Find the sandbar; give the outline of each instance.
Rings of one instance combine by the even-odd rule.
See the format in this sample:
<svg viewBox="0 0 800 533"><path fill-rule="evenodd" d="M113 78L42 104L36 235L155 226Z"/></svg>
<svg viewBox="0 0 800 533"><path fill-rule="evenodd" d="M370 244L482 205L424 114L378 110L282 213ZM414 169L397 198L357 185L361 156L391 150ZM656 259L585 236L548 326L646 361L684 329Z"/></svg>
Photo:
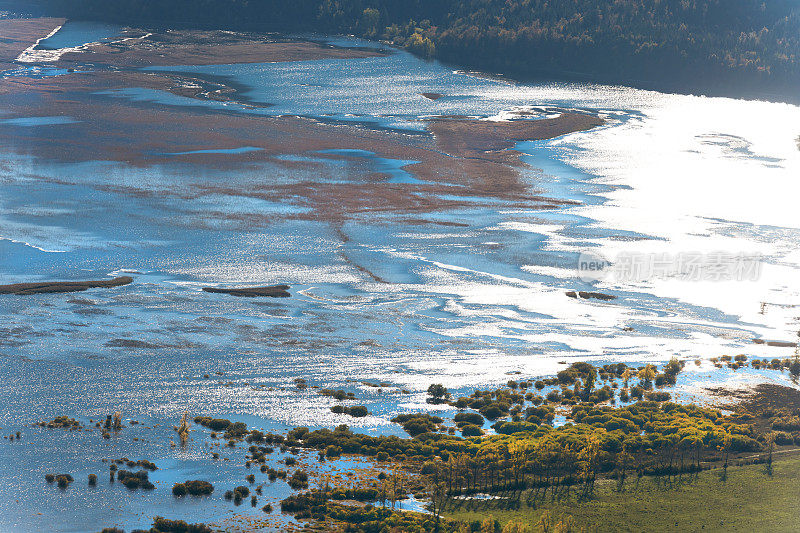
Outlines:
<svg viewBox="0 0 800 533"><path fill-rule="evenodd" d="M109 280L89 281L79 281L75 282L65 281L56 281L0 285L0 294L28 295L48 293L58 293L79 292L94 288L111 288L131 284L134 279L126 275Z"/></svg>

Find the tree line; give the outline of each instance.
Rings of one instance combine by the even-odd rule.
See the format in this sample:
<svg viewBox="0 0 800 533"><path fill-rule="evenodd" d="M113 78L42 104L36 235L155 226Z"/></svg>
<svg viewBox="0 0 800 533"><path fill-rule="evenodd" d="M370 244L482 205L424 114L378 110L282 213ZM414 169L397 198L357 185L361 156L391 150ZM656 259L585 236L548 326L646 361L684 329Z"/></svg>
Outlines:
<svg viewBox="0 0 800 533"><path fill-rule="evenodd" d="M800 4L792 0L622 0L611 2L584 0L298 0L47 0L51 7L66 15L129 23L144 22L222 28L347 33L386 40L422 56L433 57L463 66L523 78L562 77L736 95L792 97L800 77Z"/></svg>

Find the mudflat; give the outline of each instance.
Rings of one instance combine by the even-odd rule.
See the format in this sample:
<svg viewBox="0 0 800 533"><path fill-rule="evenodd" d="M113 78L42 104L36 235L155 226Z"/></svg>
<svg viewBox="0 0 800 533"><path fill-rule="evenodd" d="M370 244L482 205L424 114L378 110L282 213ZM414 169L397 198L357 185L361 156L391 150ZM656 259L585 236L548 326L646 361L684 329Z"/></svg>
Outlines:
<svg viewBox="0 0 800 533"><path fill-rule="evenodd" d="M67 52L62 58L62 62L88 62L133 68L156 66L199 65L285 62L327 59L347 59L373 57L384 54L376 49L334 47L310 41L283 38L269 35L221 31L185 30L168 30L155 33L138 29L127 29L116 42L91 44L79 52Z"/></svg>
<svg viewBox="0 0 800 533"><path fill-rule="evenodd" d="M323 123L309 118L293 116L269 116L231 112L212 112L200 107L146 104L101 94L130 87L169 90L186 82L167 73L113 72L72 73L45 80L7 79L0 82L0 106L10 107L14 100L14 113L22 117L61 115L71 117L77 122L60 127L67 135L45 138L30 129L0 129L0 142L15 142L31 156L66 162L94 160L118 161L142 167L160 163L185 161L210 167L236 170L243 167L266 163L309 172L326 172L320 163L282 159L283 154L313 154L316 159L343 159L335 154L319 154L330 150L364 150L382 158L411 161L402 168L420 183L394 184L378 173L360 185L359 195L353 195L350 188L334 182L279 183L261 187L234 188L222 183L189 194L225 194L283 202L288 198L298 199L313 210L296 216L324 220L345 220L366 212L421 214L445 208L469 205L469 196L482 195L524 207L538 206L543 208L571 203L541 196L522 175L517 151L497 140L507 128L520 138L529 135L545 138L587 128L602 121L590 117L566 115L555 119L507 121L484 126L468 118L431 121L429 127L435 134L411 136L388 130L365 129L356 125ZM112 182L96 186L137 196L188 194L184 191L140 189ZM259 149L245 153L223 154L188 153L210 148L232 148L247 146ZM41 95L37 100L24 101L19 95L35 89ZM103 138L103 144L74 142L83 138ZM158 155L169 152L187 153L183 155Z"/></svg>
<svg viewBox="0 0 800 533"><path fill-rule="evenodd" d="M115 161L138 167L183 162L232 171L266 164L309 173L326 173L325 161L344 158L329 151L358 150L374 153L375 157L409 162L401 168L417 180L410 183L396 183L379 171L366 175L355 196L349 186L330 180L239 186L205 184L188 190L142 188L110 181L92 186L137 197L193 197L222 194L286 203L288 198L307 209L291 217L340 222L371 212L406 214L421 219L421 215L445 208L468 206L476 194L509 206L551 208L574 202L542 196L523 175L524 166L514 148L515 141L546 139L602 125L603 119L585 113L563 113L554 118L522 118L500 121L478 120L467 117L432 118L426 124L428 134L410 135L395 131L365 128L356 124L331 123L298 116L271 116L248 111L270 105L248 101L244 90L225 78L163 71L142 72L140 66L193 64L197 65L370 57L387 53L376 49L339 47L269 35L228 32L126 29L114 42L91 44L63 55L52 65L76 70L50 78L8 77L0 80L0 107L14 110L10 119L56 115L70 117L74 122L60 126L61 135L43 136L32 128L1 128L0 142L19 146L27 155L56 162ZM198 101L198 105L167 105L110 96L127 89L166 91ZM18 31L35 38L20 51L48 33L62 20L36 19L29 21L9 21L19 26ZM265 218L244 217L236 222L254 229L270 222ZM210 149L235 149L242 146L255 148L245 153L201 153ZM208 109L207 100L223 101L231 106L226 109ZM285 154L309 155L317 161L287 160ZM77 139L102 138L103 143L77 143ZM38 99L23 98L35 90Z"/></svg>
<svg viewBox="0 0 800 533"><path fill-rule="evenodd" d="M564 113L557 117L529 120L494 121L459 118L449 118L433 119L427 127L436 137L437 143L441 148L453 153L481 152L511 148L515 142L527 140L543 140L558 137L569 133L588 130L602 125L604 121L600 118L592 115L579 113Z"/></svg>

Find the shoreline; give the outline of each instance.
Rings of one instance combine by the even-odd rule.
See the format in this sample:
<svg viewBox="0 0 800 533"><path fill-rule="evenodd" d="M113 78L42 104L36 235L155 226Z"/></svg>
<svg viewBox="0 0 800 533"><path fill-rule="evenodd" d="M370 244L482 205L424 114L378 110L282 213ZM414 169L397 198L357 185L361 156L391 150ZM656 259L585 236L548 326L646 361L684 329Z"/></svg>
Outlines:
<svg viewBox="0 0 800 533"><path fill-rule="evenodd" d="M30 483L47 487L50 474L72 475L58 496L61 500L93 490L114 490L114 479L103 481L103 470L111 469L121 486L125 470L143 464L154 482L126 483L126 502L145 491L152 510L150 515L118 515L113 523L127 528L158 512L171 519L205 523L209 530L227 529L232 522L286 530L290 518L316 526L340 527L363 523L365 515L380 523L418 525L421 531L460 531L464 510L487 515L518 499L525 513L551 508L570 515L579 512L582 505L605 506L619 494L638 500L640 484L661 486L648 500L677 497L686 489L685 482L724 474L734 480L754 466L775 468L775 479L780 479L782 461L795 461L797 437L771 428L795 423L790 414L800 407L800 390L777 385L761 396L779 403L739 402L730 413L684 401L671 402L670 391L677 390L689 361L674 360L662 367L608 364L602 367L580 362L543 377L512 376L507 384L459 397L440 386L429 386L426 403L449 408L444 413L410 405L391 420L406 433L399 437L387 432L370 434L347 426L275 429L246 414L190 413L185 441L178 442L178 428L162 417L129 418L121 412L107 417L78 412L51 414L8 429L12 440L36 446L40 441L111 443L96 457L75 459L68 468L43 465L45 474L32 477ZM355 410L351 403L362 401L350 392L321 388L316 382L298 378L289 386L297 395L310 394L333 412ZM547 470L536 468L541 453L553 453L552 461L594 449L599 455L591 477L567 461ZM188 478L211 484L210 492L189 508L173 485L189 485ZM701 447L669 443L676 424L682 435L705 434ZM733 360L725 362L726 372L762 362ZM201 378L209 384L228 379L220 372ZM750 479L754 486L773 481L771 473ZM390 500L428 508L407 510L390 505ZM436 487L449 471L453 476L440 494ZM237 485L249 489L239 499L229 490ZM619 442L626 442L627 462L621 464ZM179 465L193 456L190 477ZM632 394L633 398L615 404L607 398ZM570 424L553 423L554 415L563 415ZM778 432L778 441L770 448L769 433ZM252 495L256 502L251 506L237 506ZM525 465L515 460L514 449L526 459ZM472 461L493 455L500 457L494 461ZM501 526L520 517L501 517ZM86 473L96 476L87 489ZM342 515L341 505L356 507ZM389 496L390 486L403 487ZM787 404L782 392L791 393Z"/></svg>
<svg viewBox="0 0 800 533"><path fill-rule="evenodd" d="M281 35L256 35L247 33L214 31L172 31L159 33L154 29L128 28L117 40L106 43L92 43L79 51L65 53L59 60L65 63L82 63L87 62L112 65L118 68L164 67L187 65L199 66L220 64L292 62L325 59L348 59L378 57L385 54L378 50L325 46L314 42ZM158 41L150 39L154 35L158 35Z"/></svg>
<svg viewBox="0 0 800 533"><path fill-rule="evenodd" d="M618 85L650 91L691 96L717 98L728 98L800 105L800 98L796 94L794 82L782 82L779 89L774 88L766 90L759 82L751 82L752 88L742 89L743 84L735 79L723 81L715 80L700 85L686 81L677 81L675 76L657 80L598 74L591 74L559 68L540 67L523 72L499 69L490 65L458 61L445 57L437 57L436 60L449 67L475 75L501 79L514 83L533 83L550 82L583 83L614 86ZM152 27L158 29L174 28L189 31L225 31L284 35L286 30L282 26L266 23L240 24L224 26L194 22L174 22L166 25L160 20L152 20L144 18L119 20L112 17L107 22L129 26ZM352 36L396 49L403 49L392 43L351 34L335 34L337 35ZM318 32L313 27L296 29L289 34L308 32L313 33ZM686 77L696 81L691 75Z"/></svg>
<svg viewBox="0 0 800 533"><path fill-rule="evenodd" d="M15 59L27 49L33 46L39 41L44 39L65 23L67 19L59 18L29 18L25 19L0 19L0 35L4 36L0 43L0 71L15 67Z"/></svg>

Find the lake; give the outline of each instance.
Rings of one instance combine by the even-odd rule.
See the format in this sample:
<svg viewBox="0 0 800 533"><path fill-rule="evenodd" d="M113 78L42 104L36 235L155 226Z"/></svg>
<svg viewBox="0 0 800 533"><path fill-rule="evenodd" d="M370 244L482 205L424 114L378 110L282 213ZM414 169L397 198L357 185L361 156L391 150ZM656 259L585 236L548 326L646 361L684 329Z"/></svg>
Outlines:
<svg viewBox="0 0 800 533"><path fill-rule="evenodd" d="M222 482L236 471L233 464L203 462L204 440L176 456L167 444L182 413L228 417L272 430L347 424L366 432L403 434L389 419L401 410L426 409L425 390L434 382L460 392L500 385L514 376L533 378L554 374L565 361L648 363L746 353L755 357L790 357L795 350L752 341L796 341L800 324L799 107L787 104L670 94L613 86L549 82L525 84L462 71L394 49L378 56L281 62L141 67L125 69L130 76L175 75L236 88L236 100L195 99L143 84L121 87L91 81L117 72L89 61L79 64L89 91L66 88L58 114L17 116L73 74L44 62L33 66L51 75L29 76L17 65L0 76L30 80L23 98L0 100L0 133L13 141L0 144L0 279L5 283L133 276L130 286L68 294L0 297L0 425L8 435L20 429L26 436L0 450L0 531L85 531L87 524L147 527L151 510L194 520L221 520L233 513L189 501L178 510L153 494L122 495L119 489L100 487L89 493L23 484L50 471L70 471L81 480L93 469L77 463L109 456L108 443L87 433L72 444L29 424L64 414L96 421L117 410L155 430L128 428L148 441L114 440L112 456L153 459L161 468L153 478L164 484L201 475ZM426 126L433 117L463 116L486 121L555 117L573 111L603 118L604 126L544 140L514 139L516 183L542 202L507 197L503 189L466 186L416 165L432 138ZM391 139L392 151L366 140L335 148L305 144L275 154L250 141L276 132L228 128L239 118L273 120L289 117L357 139ZM224 131L235 144L189 143L178 131L169 138L152 138L124 108L192 115L191 135ZM70 22L39 46L50 51L118 38L118 27ZM329 411L334 401L294 385L297 377L316 387L352 390L372 414L359 420ZM639 275L612 269L592 280L577 269L583 253L620 265L627 259L643 260L645 269L666 262L667 270ZM290 284L291 298L254 299L202 292L202 286L257 286ZM780 379L753 370L722 376L706 363L688 370L690 386L713 381ZM376 189L426 202L424 210L398 209ZM119 155L120 137L96 133L118 129L137 141L135 158ZM669 270L690 256L709 266L696 277ZM378 50L379 45L346 37L312 37L339 46ZM330 193L368 200L356 207L325 204ZM566 291L592 291L616 297L612 300L567 297ZM734 268L757 256L758 269L726 276ZM291 492L284 486L268 494L275 502Z"/></svg>

